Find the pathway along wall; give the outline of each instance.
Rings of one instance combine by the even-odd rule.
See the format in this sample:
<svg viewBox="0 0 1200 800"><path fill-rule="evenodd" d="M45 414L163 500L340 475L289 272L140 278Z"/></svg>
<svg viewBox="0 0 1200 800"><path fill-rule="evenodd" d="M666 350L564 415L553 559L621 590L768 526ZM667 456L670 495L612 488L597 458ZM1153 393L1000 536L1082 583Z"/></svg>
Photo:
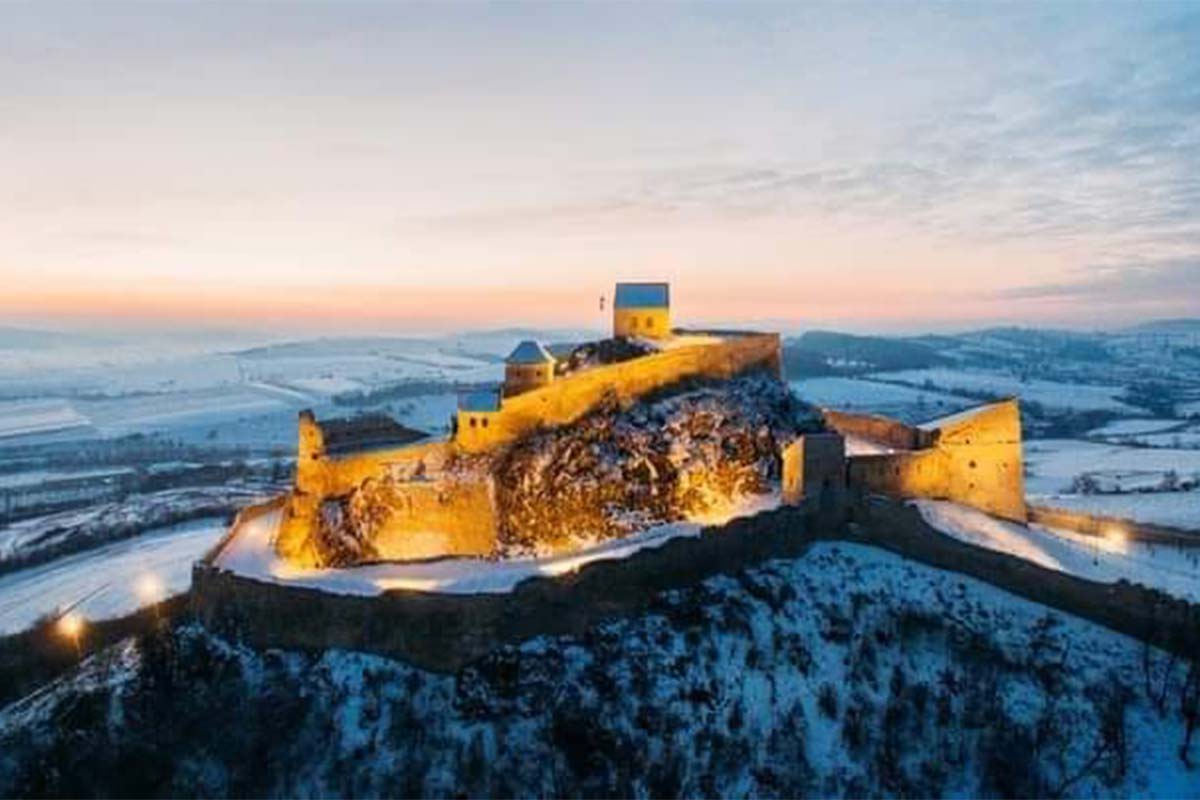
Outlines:
<svg viewBox="0 0 1200 800"><path fill-rule="evenodd" d="M880 547L933 566L965 574L1044 605L1070 613L1193 659L1200 656L1200 607L1139 585L1096 583L1032 564L1019 558L960 542L931 528L914 508L876 496L841 506L820 508L812 501L734 521L722 527L706 529L698 538L680 538L621 560L594 562L571 575L522 581L510 594L456 595L393 590L376 597L351 596L261 582L219 570L207 558L193 569L192 609L210 628L258 647L318 650L336 648L373 652L402 659L433 671L455 671L499 646L541 635L578 635L605 618L644 612L661 592L691 585L717 575L735 573L771 559L799 557L814 540L842 540Z"/></svg>

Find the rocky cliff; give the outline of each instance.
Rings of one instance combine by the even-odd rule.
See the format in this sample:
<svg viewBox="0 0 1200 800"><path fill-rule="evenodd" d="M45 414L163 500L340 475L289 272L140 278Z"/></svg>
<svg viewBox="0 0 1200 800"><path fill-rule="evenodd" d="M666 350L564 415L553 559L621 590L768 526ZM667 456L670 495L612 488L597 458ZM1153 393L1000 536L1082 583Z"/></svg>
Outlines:
<svg viewBox="0 0 1200 800"><path fill-rule="evenodd" d="M781 447L803 431L820 429L816 413L789 394L785 385L767 375L751 375L724 382L681 390L624 408L609 401L576 424L533 435L499 456L491 465L496 484L500 556L533 555L569 549L624 535L655 524L709 516L749 496L778 489Z"/></svg>

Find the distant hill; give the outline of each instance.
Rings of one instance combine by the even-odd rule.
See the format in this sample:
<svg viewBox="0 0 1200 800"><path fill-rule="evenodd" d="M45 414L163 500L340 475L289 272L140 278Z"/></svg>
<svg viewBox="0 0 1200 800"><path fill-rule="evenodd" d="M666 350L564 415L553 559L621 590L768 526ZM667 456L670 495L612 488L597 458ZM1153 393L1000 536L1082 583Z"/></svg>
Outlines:
<svg viewBox="0 0 1200 800"><path fill-rule="evenodd" d="M826 331L811 331L785 341L784 348L785 369L794 374L851 374L869 372L927 368L947 364L951 361L928 344L908 339L862 336Z"/></svg>
<svg viewBox="0 0 1200 800"><path fill-rule="evenodd" d="M1177 334L1200 334L1200 318L1178 318L1174 319L1156 320L1130 327L1127 332L1144 333Z"/></svg>
<svg viewBox="0 0 1200 800"><path fill-rule="evenodd" d="M110 337L57 331L0 326L0 349L25 350L36 350L74 346L100 346L110 341Z"/></svg>

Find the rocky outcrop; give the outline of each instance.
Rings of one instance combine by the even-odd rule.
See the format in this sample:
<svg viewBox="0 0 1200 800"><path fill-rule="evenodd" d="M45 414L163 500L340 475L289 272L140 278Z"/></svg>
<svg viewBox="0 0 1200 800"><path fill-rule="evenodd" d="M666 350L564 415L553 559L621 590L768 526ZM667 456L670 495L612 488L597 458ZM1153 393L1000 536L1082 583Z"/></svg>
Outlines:
<svg viewBox="0 0 1200 800"><path fill-rule="evenodd" d="M574 425L530 436L494 461L500 554L507 556L539 554L560 551L626 535L650 525L706 516L749 495L767 493L778 484L780 447L803 431L820 428L816 414L789 394L785 385L769 376L751 375L709 386L696 386L623 409L612 399Z"/></svg>

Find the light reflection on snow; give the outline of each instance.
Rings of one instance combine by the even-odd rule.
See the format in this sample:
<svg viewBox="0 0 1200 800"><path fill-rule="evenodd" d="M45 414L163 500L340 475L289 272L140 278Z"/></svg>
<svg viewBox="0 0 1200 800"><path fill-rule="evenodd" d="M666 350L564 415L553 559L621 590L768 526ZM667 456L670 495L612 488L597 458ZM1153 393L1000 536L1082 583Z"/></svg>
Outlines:
<svg viewBox="0 0 1200 800"><path fill-rule="evenodd" d="M671 539L698 535L704 526L722 524L738 516L746 516L777 507L780 501L777 493L747 497L740 503L715 505L695 520L656 526L624 538L605 541L577 552L536 558L502 560L456 557L419 562L373 564L341 569L319 569L299 567L282 560L275 554L274 541L282 516L277 509L244 522L216 559L217 567L253 578L277 583L321 589L337 593L369 596L392 590L439 592L458 594L509 592L522 581L532 577L551 577L569 574L595 561L625 558L642 549L660 546Z"/></svg>

